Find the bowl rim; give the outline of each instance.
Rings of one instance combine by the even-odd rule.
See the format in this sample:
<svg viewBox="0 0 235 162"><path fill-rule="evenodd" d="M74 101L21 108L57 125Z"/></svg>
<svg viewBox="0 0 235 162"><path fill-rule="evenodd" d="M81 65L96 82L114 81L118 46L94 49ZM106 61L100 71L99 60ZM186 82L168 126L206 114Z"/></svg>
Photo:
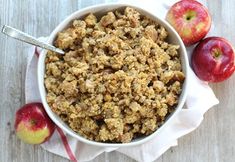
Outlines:
<svg viewBox="0 0 235 162"><path fill-rule="evenodd" d="M155 14L153 14L145 9L135 5L126 3L107 3L105 4L100 4L91 6L78 10L74 12L68 16L61 22L56 27L50 35L47 41L49 43L55 38L58 32L62 30L76 17L81 17L91 12L92 9L105 9L111 7L111 8L130 7L134 8L142 13L146 13L149 15L162 25L167 26L175 36L179 44L182 49L182 53L181 54L183 58L181 64L184 64L184 68L182 65L185 75L185 79L183 84L182 93L181 91L179 102L175 109L175 111L169 115L164 123L155 131L151 134L147 136L142 139L136 141L132 141L128 143L110 143L98 142L87 139L72 130L65 127L64 124L68 124L58 121L56 117L57 115L53 113L51 109L47 103L45 93L46 92L44 84L45 65L45 56L47 51L43 49L39 57L37 71L37 79L39 90L41 100L44 107L48 115L56 125L71 136L84 143L95 146L108 147L126 147L139 145L145 143L150 140L158 134L165 128L166 128L182 108L186 100L187 93L188 89L188 79L189 63L186 49L184 44L178 33L175 30L167 21L161 18ZM110 11L115 9L106 9ZM42 75L43 72L43 77Z"/></svg>

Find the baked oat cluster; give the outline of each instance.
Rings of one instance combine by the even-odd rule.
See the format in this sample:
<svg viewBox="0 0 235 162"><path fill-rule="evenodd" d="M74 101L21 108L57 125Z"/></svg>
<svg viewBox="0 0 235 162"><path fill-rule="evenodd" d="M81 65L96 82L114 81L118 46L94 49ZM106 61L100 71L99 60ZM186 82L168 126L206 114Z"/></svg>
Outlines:
<svg viewBox="0 0 235 162"><path fill-rule="evenodd" d="M181 68L180 57L178 51L179 46L168 43L166 39L168 34L165 28L140 13L132 8L126 7L124 11L109 12L99 19L93 14L88 15L82 20L74 20L70 27L59 33L57 38L53 44L67 52L64 56L56 54L52 52L48 52L45 64L46 64L45 85L47 92L47 101L53 111L76 132L87 139L103 142L116 142L124 143L129 142L137 137L148 135L154 132L158 127L162 125L166 118L174 109L177 104L184 80L184 75Z"/></svg>

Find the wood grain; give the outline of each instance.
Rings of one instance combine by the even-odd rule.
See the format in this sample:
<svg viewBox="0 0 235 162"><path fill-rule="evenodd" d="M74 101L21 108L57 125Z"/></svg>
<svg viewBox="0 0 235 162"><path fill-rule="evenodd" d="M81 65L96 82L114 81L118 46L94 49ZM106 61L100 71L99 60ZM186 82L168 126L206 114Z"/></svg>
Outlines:
<svg viewBox="0 0 235 162"><path fill-rule="evenodd" d="M14 114L17 109L24 104L24 79L27 59L26 52L29 46L0 34L0 113L0 162L40 162L44 161L53 162L66 162L67 160L59 156L50 153L44 150L39 146L33 146L25 144L16 138L13 127L14 119ZM235 102L235 74L230 79L222 83L211 85L220 101L220 104L206 113L204 120L198 129L180 139L177 147L172 148L155 161L158 162L221 162L233 162L235 158ZM0 0L0 25L7 24L22 30L34 36L47 36L61 20L71 13L79 9L93 4L104 3L104 0ZM234 30L235 24L235 0L229 0L223 1L217 0L199 0L209 7L213 20L213 32L209 34L225 37L235 45L235 34ZM133 160L117 152L111 152L99 156L92 161L97 162L104 161L125 162L132 162Z"/></svg>

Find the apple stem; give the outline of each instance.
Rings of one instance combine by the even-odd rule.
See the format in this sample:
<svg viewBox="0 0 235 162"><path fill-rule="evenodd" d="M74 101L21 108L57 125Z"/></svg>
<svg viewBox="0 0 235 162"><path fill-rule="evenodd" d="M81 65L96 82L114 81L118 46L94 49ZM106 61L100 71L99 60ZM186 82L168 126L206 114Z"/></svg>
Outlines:
<svg viewBox="0 0 235 162"><path fill-rule="evenodd" d="M218 49L214 49L213 48L212 53L213 58L217 59L218 58L221 56L222 52Z"/></svg>
<svg viewBox="0 0 235 162"><path fill-rule="evenodd" d="M196 18L196 12L192 11L188 11L185 15L185 19L188 21L192 20L195 16Z"/></svg>
<svg viewBox="0 0 235 162"><path fill-rule="evenodd" d="M37 123L36 120L32 119L31 118L30 123L31 125L35 125Z"/></svg>
<svg viewBox="0 0 235 162"><path fill-rule="evenodd" d="M191 18L191 16L187 16L186 19L186 20L190 20Z"/></svg>

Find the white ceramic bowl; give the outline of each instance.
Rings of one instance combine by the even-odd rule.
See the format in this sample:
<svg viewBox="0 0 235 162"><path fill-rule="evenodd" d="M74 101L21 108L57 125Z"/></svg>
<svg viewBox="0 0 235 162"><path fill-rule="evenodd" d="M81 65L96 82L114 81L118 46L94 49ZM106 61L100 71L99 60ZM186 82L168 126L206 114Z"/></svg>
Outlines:
<svg viewBox="0 0 235 162"><path fill-rule="evenodd" d="M155 15L152 14L138 7L132 5L126 4L120 4L114 3L116 4L105 4L88 7L75 12L69 16L56 27L49 37L48 43L52 44L58 32L59 32L66 28L74 19L81 18L89 13L93 13L98 16L101 16L110 11L117 9L125 8L127 6L133 7L133 8L137 9L140 13L149 17L165 27L169 34L168 39L170 43L181 45L179 50L181 58L182 68L186 78L183 85L183 89L179 99L179 102L174 112L170 115L169 115L164 124L153 133L148 136L138 138L133 140L129 143L107 143L97 142L86 139L80 135L76 133L56 115L52 111L49 106L46 100L46 91L44 85L45 60L46 54L46 50L42 51L39 58L37 75L38 77L38 82L41 99L46 111L51 119L53 120L56 125L57 125L67 133L73 137L85 143L97 146L110 147L124 147L138 145L143 143L149 140L158 135L160 131L162 131L179 111L181 110L186 99L188 78L188 71L189 67L187 55L185 47L180 37L177 33L166 21L161 19Z"/></svg>

